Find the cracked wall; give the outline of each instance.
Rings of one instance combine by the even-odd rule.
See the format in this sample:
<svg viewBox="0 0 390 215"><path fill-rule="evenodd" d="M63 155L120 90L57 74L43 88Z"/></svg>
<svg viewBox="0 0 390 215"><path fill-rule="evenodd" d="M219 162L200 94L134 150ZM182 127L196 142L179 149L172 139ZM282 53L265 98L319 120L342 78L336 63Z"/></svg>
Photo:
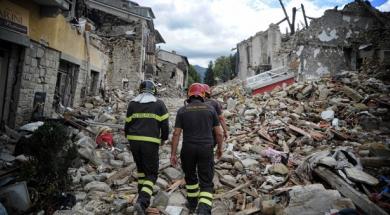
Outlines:
<svg viewBox="0 0 390 215"><path fill-rule="evenodd" d="M357 70L360 66L358 62L360 58L373 58L381 56L379 55L375 56L372 50L367 52L359 48L363 45L369 44L374 49L386 49L389 45L379 43L387 36L379 36L384 38L377 40L375 35L379 29L383 28L383 26L372 13L379 13L372 8L373 12L370 12L365 5L361 2L354 2L345 6L343 10L334 9L325 11L325 14L321 17L312 21L308 29L302 31L297 33L298 40L293 52L300 61L299 74L299 78L310 79L316 79L325 75L334 75L343 70Z"/></svg>

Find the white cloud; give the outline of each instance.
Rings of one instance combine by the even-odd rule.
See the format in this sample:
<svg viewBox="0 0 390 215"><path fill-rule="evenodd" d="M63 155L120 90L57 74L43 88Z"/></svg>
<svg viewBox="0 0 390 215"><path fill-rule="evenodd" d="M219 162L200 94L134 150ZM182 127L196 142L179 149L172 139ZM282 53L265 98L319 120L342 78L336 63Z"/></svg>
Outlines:
<svg viewBox="0 0 390 215"><path fill-rule="evenodd" d="M275 5L275 0L169 0L146 0L138 2L143 6L148 6L152 8L156 16L155 25L167 42L160 47L167 50L175 50L179 53L188 56L190 63L206 66L209 61L214 59L219 56L230 54L232 48L236 47L236 44L262 30L266 30L270 23L276 23L284 18L284 14L279 4ZM292 7L300 8L301 3L304 4L307 15L313 17L320 17L326 8L325 6L319 6L312 0L284 0L286 9L291 18ZM297 10L297 23L302 27L303 19L301 10ZM281 32L285 32L287 26L286 22L280 25Z"/></svg>
<svg viewBox="0 0 390 215"><path fill-rule="evenodd" d="M390 10L390 0L387 1L387 2L377 8L381 11L384 11L389 12Z"/></svg>

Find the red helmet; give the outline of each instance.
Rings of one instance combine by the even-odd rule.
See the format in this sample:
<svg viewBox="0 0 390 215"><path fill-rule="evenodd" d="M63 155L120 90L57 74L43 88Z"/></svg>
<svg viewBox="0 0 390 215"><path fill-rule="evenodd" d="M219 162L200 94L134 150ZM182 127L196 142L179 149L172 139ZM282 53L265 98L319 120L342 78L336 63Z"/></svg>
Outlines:
<svg viewBox="0 0 390 215"><path fill-rule="evenodd" d="M209 95L211 95L211 89L209 85L205 84L203 84L204 90L205 88L205 93Z"/></svg>
<svg viewBox="0 0 390 215"><path fill-rule="evenodd" d="M199 96L203 98L205 97L205 90L202 84L198 83L193 83L188 89L188 97L195 96Z"/></svg>

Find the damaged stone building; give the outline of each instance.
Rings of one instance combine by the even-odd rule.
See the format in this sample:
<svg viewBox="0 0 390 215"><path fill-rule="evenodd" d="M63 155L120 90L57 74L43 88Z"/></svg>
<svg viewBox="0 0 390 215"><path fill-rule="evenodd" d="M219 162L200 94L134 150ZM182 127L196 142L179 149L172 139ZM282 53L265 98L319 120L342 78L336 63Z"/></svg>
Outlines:
<svg viewBox="0 0 390 215"><path fill-rule="evenodd" d="M238 73L240 78L243 79L268 70L284 65L286 63L281 59L276 56L281 47L282 42L281 38L282 36L278 25L271 24L269 28L265 31L258 32L257 34L237 44L237 49L239 61L238 66Z"/></svg>
<svg viewBox="0 0 390 215"><path fill-rule="evenodd" d="M109 0L87 0L86 5L90 8L88 16L97 25L96 34L102 38L110 58L110 62L107 74L107 80L110 88L117 88L134 90L138 85L141 80L148 79L152 79L156 69L156 44L165 43L160 33L154 27L153 19L155 18L152 8L139 6L136 2L124 0L113 1Z"/></svg>
<svg viewBox="0 0 390 215"><path fill-rule="evenodd" d="M101 79L107 70L108 56L97 47L88 43L89 37L85 30L77 23L71 21L73 15L68 11L76 6L66 1L16 1L0 0L0 16L1 20L0 27L0 74L1 78L0 115L1 122L10 126L19 125L29 120L33 117L50 116L59 103L65 106L77 106L84 97L97 88Z"/></svg>
<svg viewBox="0 0 390 215"><path fill-rule="evenodd" d="M375 60L382 65L388 65L390 41L389 27L390 19L389 13L383 13L372 7L369 3L357 0L346 5L342 10L332 9L326 11L322 17L313 19L308 27L301 30L292 35L282 35L279 30L277 25L271 24L267 31L258 33L254 36L238 44L237 48L239 56L238 63L238 72L239 76L242 80L261 72L280 67L287 67L296 71L299 79L316 79L324 75L331 74L335 74L342 70L357 70L367 62Z"/></svg>
<svg viewBox="0 0 390 215"><path fill-rule="evenodd" d="M164 86L168 87L172 87L175 89L183 89L187 87L188 70L190 65L186 56L179 55L174 51L169 52L169 51L158 49L157 54L157 69L155 77L156 81Z"/></svg>
<svg viewBox="0 0 390 215"><path fill-rule="evenodd" d="M155 44L165 41L154 27L153 22L154 15L151 8L140 6L136 3L129 1L77 0L67 1L63 0L33 1L17 0L13 1L0 0L0 122L11 127L23 124L33 118L50 117L58 109L62 107L78 107L85 97L97 95L100 90L114 88L134 89L141 79L152 78L156 68Z"/></svg>

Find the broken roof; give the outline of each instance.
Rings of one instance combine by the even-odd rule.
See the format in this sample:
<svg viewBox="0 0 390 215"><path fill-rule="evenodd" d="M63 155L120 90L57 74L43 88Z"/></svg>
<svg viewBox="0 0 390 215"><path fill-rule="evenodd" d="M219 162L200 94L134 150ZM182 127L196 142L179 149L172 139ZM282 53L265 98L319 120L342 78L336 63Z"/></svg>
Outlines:
<svg viewBox="0 0 390 215"><path fill-rule="evenodd" d="M86 0L86 3L89 7L109 13L113 15L123 17L123 18L128 17L128 15L148 20L151 20L155 18L153 11L150 7L146 7L140 6L136 3L131 1L123 0Z"/></svg>
<svg viewBox="0 0 390 215"><path fill-rule="evenodd" d="M162 43L166 43L164 39L158 30L156 30L154 31L156 40L156 44Z"/></svg>
<svg viewBox="0 0 390 215"><path fill-rule="evenodd" d="M162 49L160 49L156 52L158 53L159 52L164 52L168 53L172 55L175 55L180 57L185 61L187 65L191 65L190 64L187 57L176 53L177 52L172 51L174 52L167 51Z"/></svg>

